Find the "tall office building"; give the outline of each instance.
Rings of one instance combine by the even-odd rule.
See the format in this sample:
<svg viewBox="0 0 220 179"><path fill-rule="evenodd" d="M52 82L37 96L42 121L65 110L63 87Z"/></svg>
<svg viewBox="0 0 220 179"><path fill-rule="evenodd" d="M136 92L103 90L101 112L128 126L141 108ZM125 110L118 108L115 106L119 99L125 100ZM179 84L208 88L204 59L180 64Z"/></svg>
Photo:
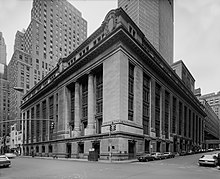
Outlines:
<svg viewBox="0 0 220 179"><path fill-rule="evenodd" d="M201 90L200 88L195 91L197 92L196 95L201 100L206 100L207 102L211 107L215 113L218 117L220 120L220 92L215 93L211 93L203 95L201 95Z"/></svg>
<svg viewBox="0 0 220 179"><path fill-rule="evenodd" d="M5 40L4 40L2 32L0 32L0 64L2 64L6 65L6 47Z"/></svg>
<svg viewBox="0 0 220 179"><path fill-rule="evenodd" d="M8 103L9 89L9 83L7 79L7 74L6 57L6 45L3 36L2 32L0 32L0 138L3 136L8 133L9 125L8 127L7 123L3 123L8 119L9 101Z"/></svg>
<svg viewBox="0 0 220 179"><path fill-rule="evenodd" d="M174 17L173 12L174 14L173 5L173 0L118 0L118 7L122 7L125 11L136 24L142 31L150 42L162 56L170 65L173 63L173 32L174 34L173 25Z"/></svg>
<svg viewBox="0 0 220 179"><path fill-rule="evenodd" d="M4 122L8 120L9 107L9 83L7 79L7 75L6 70L7 72L7 66L5 64L1 64L0 62L0 138L7 134L8 134L9 129L9 125L6 123Z"/></svg>
<svg viewBox="0 0 220 179"><path fill-rule="evenodd" d="M50 72L57 63L59 59L67 56L87 38L87 22L82 17L81 12L74 7L66 0L33 0L33 6L31 12L31 21L27 29L20 32L19 30L16 34L14 49L14 53L9 64L10 98L11 105L10 106L10 118L11 120L20 118L20 111L19 107L21 103L21 97ZM14 87L22 87L23 92L14 91Z"/></svg>

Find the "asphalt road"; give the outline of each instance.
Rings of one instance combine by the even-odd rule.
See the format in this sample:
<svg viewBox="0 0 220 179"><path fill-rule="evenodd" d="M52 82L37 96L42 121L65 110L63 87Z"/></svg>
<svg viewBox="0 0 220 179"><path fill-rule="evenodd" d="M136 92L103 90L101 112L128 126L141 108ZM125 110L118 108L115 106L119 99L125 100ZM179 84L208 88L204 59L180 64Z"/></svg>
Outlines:
<svg viewBox="0 0 220 179"><path fill-rule="evenodd" d="M211 167L201 167L197 165L198 158L203 154L197 154L195 155L177 157L173 159L169 159L157 161L149 162L122 163L118 164L114 163L90 162L84 161L69 161L53 159L47 160L48 159L26 158L20 158L12 159L12 166L9 168L0 168L0 178L3 179L146 179L190 179L220 179L220 171L215 168Z"/></svg>

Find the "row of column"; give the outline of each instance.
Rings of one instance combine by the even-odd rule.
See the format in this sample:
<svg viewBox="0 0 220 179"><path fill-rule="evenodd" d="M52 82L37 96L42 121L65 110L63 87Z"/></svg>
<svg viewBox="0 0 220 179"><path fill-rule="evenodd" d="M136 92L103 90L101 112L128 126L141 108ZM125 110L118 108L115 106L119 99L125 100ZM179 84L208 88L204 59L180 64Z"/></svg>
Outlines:
<svg viewBox="0 0 220 179"><path fill-rule="evenodd" d="M94 77L92 73L91 72L88 76L88 124L86 129L85 130L85 135L91 135L95 133L95 122L94 105ZM80 123L81 125L80 113L81 109L80 111L80 85L78 81L76 81L75 84L75 102L74 119L74 136L76 137L80 136Z"/></svg>
<svg viewBox="0 0 220 179"><path fill-rule="evenodd" d="M194 110L190 108L187 105L186 109L186 113L185 111L184 104L182 101L182 115L181 136L185 136L185 137L194 139L193 140L193 141L197 141L197 143L199 143L203 141L203 134L202 136L203 125L202 118L197 115L194 111ZM150 94L151 100L151 128L151 136L154 136L155 130L155 87L156 83L155 79L151 79L151 96ZM161 107L160 114L161 112L160 136L165 135L165 125L164 121L165 117L165 89L162 85L161 88ZM172 133L173 117L173 109L172 111L173 105L173 94L169 93L169 109L169 133ZM176 97L176 117L175 134L178 134L179 126L179 104L180 100ZM186 130L186 136L184 134L184 130ZM188 113L190 109L191 113ZM185 123L187 124L185 126L184 122ZM188 135L191 134L191 136ZM194 119L193 117L194 114Z"/></svg>

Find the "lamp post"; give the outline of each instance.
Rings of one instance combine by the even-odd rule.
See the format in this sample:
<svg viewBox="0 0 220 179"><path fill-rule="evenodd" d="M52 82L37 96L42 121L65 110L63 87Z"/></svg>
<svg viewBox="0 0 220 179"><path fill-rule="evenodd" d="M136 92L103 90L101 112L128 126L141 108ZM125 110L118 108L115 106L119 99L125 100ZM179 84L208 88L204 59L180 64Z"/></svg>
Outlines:
<svg viewBox="0 0 220 179"><path fill-rule="evenodd" d="M114 124L113 121L110 125L109 132L109 159L111 163L112 161L112 145L111 132L116 130L116 124Z"/></svg>

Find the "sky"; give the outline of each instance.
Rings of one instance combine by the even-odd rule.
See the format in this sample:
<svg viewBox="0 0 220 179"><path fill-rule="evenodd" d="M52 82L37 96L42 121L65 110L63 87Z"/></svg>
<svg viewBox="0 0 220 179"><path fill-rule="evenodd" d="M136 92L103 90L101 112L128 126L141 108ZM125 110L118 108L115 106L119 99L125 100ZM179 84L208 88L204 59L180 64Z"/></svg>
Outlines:
<svg viewBox="0 0 220 179"><path fill-rule="evenodd" d="M220 50L220 0L174 0L174 31L175 29L174 38L174 61L183 60L183 61L195 79L195 88L201 88L202 94L206 94L220 91ZM7 47L7 63L11 59L13 52L15 35L17 30L26 29L30 22L32 4L32 0L0 0L0 30L3 34ZM106 15L111 9L117 8L117 0L69 0L70 3L82 12L82 17L88 22L88 37L100 26Z"/></svg>

